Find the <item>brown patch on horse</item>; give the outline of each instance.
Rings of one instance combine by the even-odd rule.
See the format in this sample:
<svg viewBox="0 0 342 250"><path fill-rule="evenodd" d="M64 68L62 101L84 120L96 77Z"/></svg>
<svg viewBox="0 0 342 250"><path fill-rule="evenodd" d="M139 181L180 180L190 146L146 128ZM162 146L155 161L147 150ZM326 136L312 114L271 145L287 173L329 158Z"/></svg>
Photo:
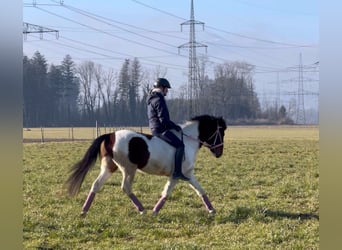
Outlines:
<svg viewBox="0 0 342 250"><path fill-rule="evenodd" d="M144 140L140 137L134 137L129 141L128 148L128 157L131 162L137 165L139 169L145 167L149 159L150 155L150 153L148 149L148 146Z"/></svg>
<svg viewBox="0 0 342 250"><path fill-rule="evenodd" d="M102 159L105 158L106 163L107 167L112 173L116 171L118 168L112 159L113 159L113 149L115 142L115 133L110 133L101 144L100 149L100 154Z"/></svg>
<svg viewBox="0 0 342 250"><path fill-rule="evenodd" d="M107 156L111 156L109 157L113 158L113 147L115 143L115 133L110 133L112 134L108 134L108 135L105 139L101 144L100 148L100 152L101 158Z"/></svg>
<svg viewBox="0 0 342 250"><path fill-rule="evenodd" d="M107 156L106 156L102 158L102 163L105 164L108 169L111 173L114 173L118 168L118 167L114 162L112 158L113 157Z"/></svg>

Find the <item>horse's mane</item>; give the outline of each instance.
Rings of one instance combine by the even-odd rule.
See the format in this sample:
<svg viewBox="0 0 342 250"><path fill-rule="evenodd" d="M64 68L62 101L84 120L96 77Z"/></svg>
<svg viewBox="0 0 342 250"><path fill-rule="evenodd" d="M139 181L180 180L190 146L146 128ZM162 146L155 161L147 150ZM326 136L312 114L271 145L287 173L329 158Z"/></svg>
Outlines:
<svg viewBox="0 0 342 250"><path fill-rule="evenodd" d="M189 120L194 121L208 120L213 118L213 116L207 115L200 115L198 116L193 117Z"/></svg>
<svg viewBox="0 0 342 250"><path fill-rule="evenodd" d="M218 121L218 124L225 129L227 128L225 120L221 117L217 117L209 115L200 115L198 116L193 117L189 120L192 121L197 121L201 123L202 122Z"/></svg>

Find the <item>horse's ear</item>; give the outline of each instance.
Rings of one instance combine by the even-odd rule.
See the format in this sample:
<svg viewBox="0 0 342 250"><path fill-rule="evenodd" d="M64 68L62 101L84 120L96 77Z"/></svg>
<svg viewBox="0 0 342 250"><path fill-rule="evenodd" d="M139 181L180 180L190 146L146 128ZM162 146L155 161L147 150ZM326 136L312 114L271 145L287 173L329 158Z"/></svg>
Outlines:
<svg viewBox="0 0 342 250"><path fill-rule="evenodd" d="M226 126L226 121L224 120L222 116L221 116L217 119L219 119L219 121L222 125L222 127L223 125L226 130L227 124Z"/></svg>

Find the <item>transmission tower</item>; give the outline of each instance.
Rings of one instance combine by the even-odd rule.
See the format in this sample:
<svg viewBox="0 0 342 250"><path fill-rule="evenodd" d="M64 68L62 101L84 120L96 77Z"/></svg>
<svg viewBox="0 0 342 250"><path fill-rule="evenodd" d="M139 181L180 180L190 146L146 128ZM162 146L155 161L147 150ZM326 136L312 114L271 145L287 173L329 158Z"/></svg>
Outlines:
<svg viewBox="0 0 342 250"><path fill-rule="evenodd" d="M179 46L178 49L187 48L189 49L188 77L188 96L189 106L188 113L189 117L194 115L194 113L198 112L198 107L193 102L199 99L199 95L198 91L199 87L198 70L198 66L196 54L196 47L205 47L207 50L207 45L200 43L196 42L195 35L195 25L202 25L202 29L204 30L204 22L196 21L194 17L194 7L193 0L191 0L191 7L190 20L181 23L181 31L184 24L190 26L190 37L189 42Z"/></svg>
<svg viewBox="0 0 342 250"><path fill-rule="evenodd" d="M279 71L277 71L277 75L276 86L276 108L277 112L279 111L280 101L280 88L279 75Z"/></svg>
<svg viewBox="0 0 342 250"><path fill-rule="evenodd" d="M59 31L57 30L52 29L41 26L28 23L24 22L23 23L23 30L24 38L26 41L27 35L27 34L32 33L39 33L40 35L40 39L43 39L43 33L56 33L56 39L60 38L59 37Z"/></svg>
<svg viewBox="0 0 342 250"><path fill-rule="evenodd" d="M305 115L304 95L303 72L302 55L300 54L299 60L298 75L298 81L297 106L297 112L296 123L299 124L306 124Z"/></svg>

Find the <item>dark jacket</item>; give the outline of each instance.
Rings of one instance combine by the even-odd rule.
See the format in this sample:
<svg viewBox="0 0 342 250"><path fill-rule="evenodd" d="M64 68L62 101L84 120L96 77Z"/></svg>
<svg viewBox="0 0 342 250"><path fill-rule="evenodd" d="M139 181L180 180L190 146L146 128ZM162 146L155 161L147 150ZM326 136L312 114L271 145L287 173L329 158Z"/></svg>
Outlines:
<svg viewBox="0 0 342 250"><path fill-rule="evenodd" d="M173 129L177 127L175 123L170 120L169 112L163 94L157 91L151 91L147 100L148 109L147 110L149 122L149 126L151 130L153 135L161 134L167 130Z"/></svg>

